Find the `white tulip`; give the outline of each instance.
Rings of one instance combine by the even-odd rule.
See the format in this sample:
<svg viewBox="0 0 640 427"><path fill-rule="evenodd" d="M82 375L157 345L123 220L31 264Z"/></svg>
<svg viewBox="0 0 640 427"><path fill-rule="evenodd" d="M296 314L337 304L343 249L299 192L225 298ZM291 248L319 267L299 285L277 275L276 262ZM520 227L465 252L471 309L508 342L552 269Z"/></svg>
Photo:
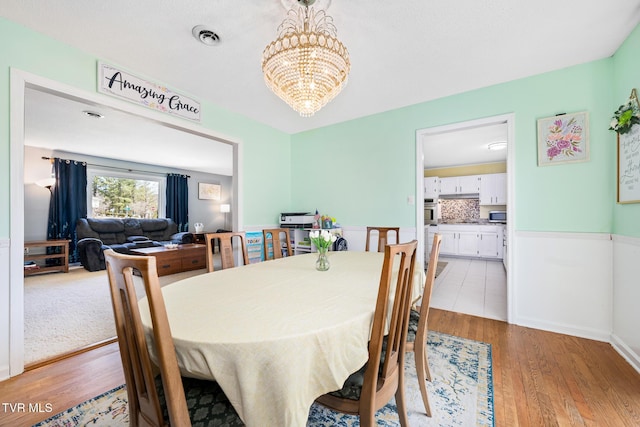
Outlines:
<svg viewBox="0 0 640 427"><path fill-rule="evenodd" d="M310 238L317 238L319 235L319 231L311 231L309 234Z"/></svg>
<svg viewBox="0 0 640 427"><path fill-rule="evenodd" d="M331 241L332 243L336 241L337 239L338 238L334 235L331 236Z"/></svg>

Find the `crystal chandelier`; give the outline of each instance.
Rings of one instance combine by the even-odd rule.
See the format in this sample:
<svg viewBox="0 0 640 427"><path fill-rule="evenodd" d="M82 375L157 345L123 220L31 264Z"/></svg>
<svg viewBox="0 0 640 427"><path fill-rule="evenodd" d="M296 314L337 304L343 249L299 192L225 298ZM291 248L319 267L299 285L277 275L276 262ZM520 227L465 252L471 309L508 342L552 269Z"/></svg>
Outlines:
<svg viewBox="0 0 640 427"><path fill-rule="evenodd" d="M310 117L336 96L347 83L350 66L350 62L347 49L337 38L337 31L332 18L323 10L316 11L310 7L316 0L296 0L301 6L297 11L293 9L289 10L287 16L278 29L279 35L277 39L266 46L263 52L262 67L266 84L270 89L303 117Z"/></svg>

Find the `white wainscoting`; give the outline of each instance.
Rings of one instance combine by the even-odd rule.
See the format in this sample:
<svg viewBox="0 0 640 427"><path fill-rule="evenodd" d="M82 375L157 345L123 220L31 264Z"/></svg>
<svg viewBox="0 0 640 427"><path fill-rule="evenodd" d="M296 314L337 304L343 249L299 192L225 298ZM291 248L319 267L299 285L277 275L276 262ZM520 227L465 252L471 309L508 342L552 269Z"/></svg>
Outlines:
<svg viewBox="0 0 640 427"><path fill-rule="evenodd" d="M348 250L355 251L364 251L366 244L366 226L342 226L343 236L347 241L348 245ZM401 227L400 230L399 242L402 243L408 242L414 239L417 239L415 227ZM395 243L392 236L390 243ZM375 240L376 249L377 247L377 240Z"/></svg>
<svg viewBox="0 0 640 427"><path fill-rule="evenodd" d="M9 308L10 300L10 239L0 239L0 381L10 377L10 369L9 365L10 355L9 356L10 340L9 334L10 328Z"/></svg>
<svg viewBox="0 0 640 427"><path fill-rule="evenodd" d="M614 348L640 373L640 334L637 329L640 324L640 238L635 238L613 235L613 329L611 341Z"/></svg>
<svg viewBox="0 0 640 427"><path fill-rule="evenodd" d="M509 260L514 269L511 287L514 318L513 323L524 326L608 342L611 340L613 311L613 276L612 243L610 234L590 233L565 233L516 231L514 240L513 257Z"/></svg>

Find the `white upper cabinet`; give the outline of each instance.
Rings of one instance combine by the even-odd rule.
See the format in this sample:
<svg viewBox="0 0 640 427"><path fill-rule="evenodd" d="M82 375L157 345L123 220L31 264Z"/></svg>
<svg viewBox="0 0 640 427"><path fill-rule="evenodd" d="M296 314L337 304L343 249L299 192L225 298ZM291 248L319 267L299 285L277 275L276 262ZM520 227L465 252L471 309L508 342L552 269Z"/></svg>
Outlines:
<svg viewBox="0 0 640 427"><path fill-rule="evenodd" d="M440 195L470 194L479 193L480 189L480 181L478 175L471 175L469 176L460 176L456 177L440 178Z"/></svg>
<svg viewBox="0 0 640 427"><path fill-rule="evenodd" d="M438 177L424 177L424 199L438 199L440 192L440 181Z"/></svg>
<svg viewBox="0 0 640 427"><path fill-rule="evenodd" d="M506 173L498 173L496 174L490 174L480 175L480 205L507 205L507 186Z"/></svg>

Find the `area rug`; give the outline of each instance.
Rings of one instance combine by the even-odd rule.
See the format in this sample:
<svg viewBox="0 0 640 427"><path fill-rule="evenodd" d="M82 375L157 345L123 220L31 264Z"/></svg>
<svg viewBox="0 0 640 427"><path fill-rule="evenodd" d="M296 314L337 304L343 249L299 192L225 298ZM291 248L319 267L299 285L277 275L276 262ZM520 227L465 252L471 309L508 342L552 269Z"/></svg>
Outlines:
<svg viewBox="0 0 640 427"><path fill-rule="evenodd" d="M406 375L406 394L409 424L413 426L429 427L433 426L444 427L494 426L494 414L491 348L489 344L430 331L428 338L429 362L433 380L427 384L433 417L426 416L418 385L413 353L407 354L405 369ZM126 387L123 385L117 388L52 417L33 427L118 426L129 426ZM359 426L358 417L334 412L317 404L313 404L310 411L307 427L352 427ZM385 427L400 426L395 401L393 400L376 413L377 425Z"/></svg>
<svg viewBox="0 0 640 427"><path fill-rule="evenodd" d="M114 337L116 333L110 294L106 270L90 272L81 267L72 267L67 274L55 273L29 276L24 278L24 309L25 323L24 334L25 364L38 362L62 354ZM207 271L202 269L160 277L160 286L197 274L201 274ZM135 276L137 292L142 293L144 289L140 278Z"/></svg>
<svg viewBox="0 0 640 427"><path fill-rule="evenodd" d="M448 262L443 261L439 261L437 264L435 276L437 278L442 272L445 268L447 266ZM428 262L427 265L425 267L425 273L426 273L428 265Z"/></svg>

